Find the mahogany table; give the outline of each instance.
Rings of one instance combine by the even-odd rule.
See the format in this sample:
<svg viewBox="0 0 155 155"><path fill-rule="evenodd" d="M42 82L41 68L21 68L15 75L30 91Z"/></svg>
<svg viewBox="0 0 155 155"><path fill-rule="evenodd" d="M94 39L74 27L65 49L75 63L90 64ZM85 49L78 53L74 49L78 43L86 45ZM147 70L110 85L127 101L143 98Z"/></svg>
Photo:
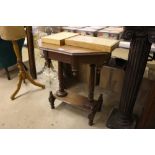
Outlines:
<svg viewBox="0 0 155 155"><path fill-rule="evenodd" d="M58 62L58 73L59 85L59 89L56 93L50 92L49 100L51 105L52 110L53 109L55 108L54 103L55 99L57 99L69 104L76 106L80 108L89 112L88 119L89 117L89 125L93 125L93 120L95 116L96 112L100 111L101 109L102 103L103 101L102 94L100 94L98 100L94 100L94 95L95 75L95 69L96 65L103 65L107 63L109 61L111 54L110 52L100 52L92 50L81 48L71 46L63 45L65 46L60 46L49 44L44 44L40 43L40 48L44 53L45 58L49 64L51 61L49 60L57 60ZM90 71L89 88L88 97L85 97L65 90L64 87L63 67L63 63L68 63L75 67L76 67L77 64L81 63L90 64Z"/></svg>

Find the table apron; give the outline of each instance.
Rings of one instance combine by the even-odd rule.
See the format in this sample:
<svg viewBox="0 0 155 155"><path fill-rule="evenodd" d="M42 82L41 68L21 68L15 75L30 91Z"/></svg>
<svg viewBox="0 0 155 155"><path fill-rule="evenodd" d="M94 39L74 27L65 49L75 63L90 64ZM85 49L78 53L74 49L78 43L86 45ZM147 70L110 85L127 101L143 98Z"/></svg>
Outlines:
<svg viewBox="0 0 155 155"><path fill-rule="evenodd" d="M109 60L111 55L106 53L105 54L91 55L67 55L63 53L58 53L50 51L43 51L44 53L45 58L58 61L71 64L72 65L79 63L90 64L102 65L108 63Z"/></svg>

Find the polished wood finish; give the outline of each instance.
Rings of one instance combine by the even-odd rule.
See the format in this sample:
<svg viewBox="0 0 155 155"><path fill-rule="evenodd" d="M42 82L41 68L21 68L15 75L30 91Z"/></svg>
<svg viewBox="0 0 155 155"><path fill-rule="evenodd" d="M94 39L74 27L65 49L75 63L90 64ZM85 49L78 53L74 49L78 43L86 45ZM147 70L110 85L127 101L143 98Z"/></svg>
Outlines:
<svg viewBox="0 0 155 155"><path fill-rule="evenodd" d="M46 36L41 38L42 42L47 43L58 45L61 45L59 46L64 45L65 45L65 39L78 35L80 34L77 33L65 32L62 32L58 33Z"/></svg>
<svg viewBox="0 0 155 155"><path fill-rule="evenodd" d="M0 35L1 39L10 41L17 40L22 39L20 38L25 38L25 35L24 26L0 26Z"/></svg>
<svg viewBox="0 0 155 155"><path fill-rule="evenodd" d="M94 55L98 54L110 53L112 53L107 51L103 52L101 51L88 49L79 47L69 46L68 45L60 46L46 43L42 43L41 40L38 42L39 44L40 49L45 50L47 49L49 51L53 51L64 54L71 55L75 55L75 56L84 54L85 55ZM106 55L108 54L104 54Z"/></svg>
<svg viewBox="0 0 155 155"><path fill-rule="evenodd" d="M118 47L119 42L118 40L114 40L110 39L100 38L89 36L84 36L80 35L78 36L72 37L68 39L65 39L65 44L68 45L79 47L86 48L90 49L95 50L106 52L110 52L117 47Z"/></svg>
<svg viewBox="0 0 155 155"><path fill-rule="evenodd" d="M155 81L151 81L151 83L148 95L147 96L144 106L143 111L140 117L136 128L143 129L155 129Z"/></svg>
<svg viewBox="0 0 155 155"><path fill-rule="evenodd" d="M95 64L91 64L90 67L90 71L89 84L89 89L88 98L91 104L93 104L94 98L94 91L95 79L95 75L94 77L95 73L95 66L96 68Z"/></svg>
<svg viewBox="0 0 155 155"><path fill-rule="evenodd" d="M58 62L58 68L59 86L59 90L54 95L52 91L50 93L49 99L51 106L52 110L53 109L55 108L54 103L55 99L58 99L66 103L74 105L79 107L85 110L89 111L88 119L89 117L89 125L93 125L93 122L96 112L101 111L101 110L103 99L102 95L101 94L96 102L94 99L94 95L95 75L95 69L96 65L102 65L108 63L108 62L110 58L110 52L98 52L98 51L81 48L68 46L61 46L61 48L58 46L40 43L40 49L43 50L45 58L48 59L57 60ZM90 74L89 87L88 98L75 94L65 91L64 88L63 69L62 71L63 66L62 63L66 63L70 64L74 66L81 63L88 64L90 65Z"/></svg>
<svg viewBox="0 0 155 155"><path fill-rule="evenodd" d="M94 95L95 81L95 66L96 68L95 64L91 64L90 67L90 71L89 86L88 99L90 103L90 105L94 108L91 108L91 111L89 115L88 114L89 121L89 125L93 125L93 120L95 115L97 111L96 107L99 106L99 102L98 101L95 105L94 99Z"/></svg>
<svg viewBox="0 0 155 155"><path fill-rule="evenodd" d="M131 42L128 61L125 73L124 82L121 95L119 107L118 109L114 109L111 114L107 122L107 127L112 128L135 128L136 124L136 119L133 114L133 110L137 96L139 89L143 76L146 65L151 47L152 42L155 42L155 27L125 27L125 30L123 36L124 39L131 40Z"/></svg>
<svg viewBox="0 0 155 155"><path fill-rule="evenodd" d="M99 51L86 49L77 47L69 46L60 46L62 47L50 44L42 44L40 41L39 46L41 50L43 50L45 58L48 59L50 59L49 58L54 60L61 61L63 60L64 63L68 63L72 65L79 63L91 64L95 64L102 65L108 63L108 61L110 58L111 53L109 52L101 52Z"/></svg>
<svg viewBox="0 0 155 155"><path fill-rule="evenodd" d="M56 93L57 96L59 97L63 97L67 95L67 93L64 89L64 85L63 72L63 63L59 61L58 64L58 73L59 85L59 89Z"/></svg>
<svg viewBox="0 0 155 155"><path fill-rule="evenodd" d="M29 63L30 69L30 73L33 79L37 79L36 67L35 62L34 46L33 37L32 30L32 26L26 26L26 33L27 41L28 51Z"/></svg>
<svg viewBox="0 0 155 155"><path fill-rule="evenodd" d="M64 97L59 97L58 95L57 99L59 99L61 101L71 105L76 106L83 110L90 110L91 107L88 97L85 97L81 95L74 93L70 91L68 91L67 95L68 93L68 95Z"/></svg>
<svg viewBox="0 0 155 155"><path fill-rule="evenodd" d="M101 93L100 96L99 96L97 101L93 100L93 103L91 100L91 103L89 99L89 101L91 106L89 116L88 114L89 121L89 125L92 126L94 124L93 121L96 113L101 111L102 106L103 102L103 96Z"/></svg>

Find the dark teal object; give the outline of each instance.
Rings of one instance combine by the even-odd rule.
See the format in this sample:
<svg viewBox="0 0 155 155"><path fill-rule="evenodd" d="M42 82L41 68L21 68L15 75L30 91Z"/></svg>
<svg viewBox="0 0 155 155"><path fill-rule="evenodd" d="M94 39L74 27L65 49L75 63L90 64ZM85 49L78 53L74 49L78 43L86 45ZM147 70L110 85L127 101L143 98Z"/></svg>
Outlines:
<svg viewBox="0 0 155 155"><path fill-rule="evenodd" d="M8 71L7 68L16 64L17 62L17 61L13 48L12 42L10 41L8 41L0 39L0 68L3 68L7 71L5 72L9 72ZM22 51L22 48L24 44L24 40L26 39L21 39L16 42L18 43L20 52ZM7 75L8 77L8 79L10 79L9 75ZM8 73L6 73L8 74L10 73Z"/></svg>

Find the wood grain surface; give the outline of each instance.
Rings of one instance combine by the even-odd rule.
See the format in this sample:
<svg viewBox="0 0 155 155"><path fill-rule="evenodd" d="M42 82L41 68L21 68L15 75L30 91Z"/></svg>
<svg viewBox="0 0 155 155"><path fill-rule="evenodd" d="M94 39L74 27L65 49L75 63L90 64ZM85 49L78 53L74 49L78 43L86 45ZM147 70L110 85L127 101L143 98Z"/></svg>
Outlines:
<svg viewBox="0 0 155 155"><path fill-rule="evenodd" d="M42 38L42 42L47 43L49 43L57 45L64 45L65 43L65 41L63 41L67 38L71 38L70 37L78 35L78 33L65 32L61 32L59 33L58 33L50 35L43 37Z"/></svg>
<svg viewBox="0 0 155 155"><path fill-rule="evenodd" d="M119 42L118 40L114 40L110 39L100 38L89 36L84 36L78 35L80 36L75 36L71 38L67 39L65 39L65 44L68 45L73 46L80 47L88 49L96 50L106 52L111 52L114 48L118 47Z"/></svg>

